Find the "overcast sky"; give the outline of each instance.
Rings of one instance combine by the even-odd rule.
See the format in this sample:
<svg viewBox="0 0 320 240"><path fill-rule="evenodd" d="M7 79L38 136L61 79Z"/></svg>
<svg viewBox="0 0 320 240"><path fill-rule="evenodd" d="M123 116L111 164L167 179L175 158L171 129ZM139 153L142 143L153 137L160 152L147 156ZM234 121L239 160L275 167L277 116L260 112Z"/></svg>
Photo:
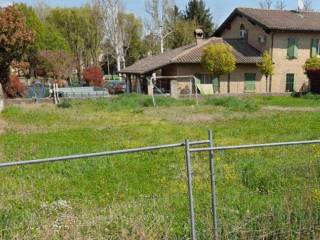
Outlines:
<svg viewBox="0 0 320 240"><path fill-rule="evenodd" d="M258 7L259 0L205 0L207 6L211 9L214 19L215 23L219 24L231 13L234 8L239 7ZM144 4L145 0L123 0L128 11L134 12L135 14L140 16L144 19L145 9ZM44 0L44 2L51 6L79 6L89 1L87 0ZM283 0L286 4L287 9L297 9L298 4L298 0ZM184 9L188 2L188 0L175 0L177 5L181 8ZM15 0L15 2L22 2L26 3L30 5L35 4L38 0ZM313 6L316 10L320 10L320 0L313 0ZM9 3L9 0L0 0L0 5L4 5ZM275 3L278 0L274 0Z"/></svg>

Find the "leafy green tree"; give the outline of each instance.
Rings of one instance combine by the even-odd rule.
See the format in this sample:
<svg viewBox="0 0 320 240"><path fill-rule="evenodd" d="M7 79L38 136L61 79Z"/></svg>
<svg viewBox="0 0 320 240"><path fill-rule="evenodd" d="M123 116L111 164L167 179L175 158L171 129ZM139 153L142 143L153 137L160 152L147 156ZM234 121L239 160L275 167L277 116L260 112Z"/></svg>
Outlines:
<svg viewBox="0 0 320 240"><path fill-rule="evenodd" d="M130 65L142 58L143 54L142 41L143 29L143 25L140 19L139 19L133 14L124 13L121 18L122 20L123 29L128 35L129 36L124 39L126 39L125 46L125 55L126 65Z"/></svg>
<svg viewBox="0 0 320 240"><path fill-rule="evenodd" d="M68 42L72 52L76 58L77 64L77 72L79 81L81 80L82 60L85 48L85 40L87 21L83 18L81 13L75 8L69 9L65 9L57 8L51 10L47 17L47 21L59 30L64 37Z"/></svg>
<svg viewBox="0 0 320 240"><path fill-rule="evenodd" d="M104 36L104 29L103 18L102 13L98 5L93 4L85 6L79 9L86 23L85 27L86 29L84 37L85 41L84 40L85 50L83 56L86 67L95 66L99 66L99 56L101 52L101 46Z"/></svg>
<svg viewBox="0 0 320 240"><path fill-rule="evenodd" d="M196 29L197 25L195 21L187 21L183 19L178 19L175 23L173 32L171 36L169 38L167 42L168 48L172 49L180 47L191 43L194 42L194 30Z"/></svg>
<svg viewBox="0 0 320 240"><path fill-rule="evenodd" d="M99 10L98 6L87 6L80 8L66 8L62 9L60 8L52 9L47 16L46 21L59 30L59 31L67 41L73 54L76 58L78 79L80 80L82 67L88 67L92 65L98 65L100 49L103 38L103 22L100 10Z"/></svg>
<svg viewBox="0 0 320 240"><path fill-rule="evenodd" d="M10 6L5 8L0 8L0 66L0 82L3 86L5 91L10 79L10 67L13 61L20 61L25 53L29 45L33 43L33 33L27 27L23 16L16 6Z"/></svg>
<svg viewBox="0 0 320 240"><path fill-rule="evenodd" d="M67 51L69 50L69 46L67 42L59 31L47 22L40 20L33 8L21 3L16 5L17 7L24 15L27 27L31 29L35 33L35 38L33 46L38 50L62 50Z"/></svg>
<svg viewBox="0 0 320 240"><path fill-rule="evenodd" d="M272 59L272 58L268 52L266 50L263 54L262 58L262 62L257 64L262 75L264 75L266 78L266 91L268 91L268 81L269 77L273 76L274 74L274 65Z"/></svg>
<svg viewBox="0 0 320 240"><path fill-rule="evenodd" d="M229 74L236 69L236 62L235 57L232 51L231 47L225 44L210 44L210 45L204 48L203 53L201 60L202 67L208 71L208 72L216 77L218 77L222 75Z"/></svg>
<svg viewBox="0 0 320 240"><path fill-rule="evenodd" d="M199 28L202 28L206 37L211 37L213 33L214 26L212 18L212 15L209 8L206 8L206 6L203 0L189 0L188 4L184 13L184 17L185 19L190 21L195 20Z"/></svg>
<svg viewBox="0 0 320 240"><path fill-rule="evenodd" d="M17 4L16 6L24 15L27 27L33 31L35 38L33 44L30 45L27 50L26 56L29 63L29 76L35 76L35 71L34 71L39 63L39 52L42 50L60 50L69 51L69 45L65 39L58 30L48 23L41 21L32 7L28 7L27 5L23 4Z"/></svg>

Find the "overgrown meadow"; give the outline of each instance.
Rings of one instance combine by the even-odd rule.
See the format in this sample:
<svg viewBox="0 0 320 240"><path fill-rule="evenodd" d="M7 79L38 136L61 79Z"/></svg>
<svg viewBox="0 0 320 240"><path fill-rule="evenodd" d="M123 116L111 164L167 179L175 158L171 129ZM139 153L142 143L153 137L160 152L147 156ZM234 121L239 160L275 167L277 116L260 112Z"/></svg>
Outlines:
<svg viewBox="0 0 320 240"><path fill-rule="evenodd" d="M183 142L186 138L192 140L206 140L208 128L213 130L215 145L227 145L320 139L320 100L318 96L308 95L300 98L284 97L202 98L197 106L195 101L156 97L158 108L152 108L152 99L146 96L124 95L117 98L79 101L67 101L58 106L45 104L35 105L9 106L0 116L0 161L5 162L129 148ZM189 239L188 204L184 149L171 149L152 152L72 161L67 162L0 169L0 239ZM320 193L320 150L318 145L307 146L221 152L216 153L216 164L219 228L222 239L319 239ZM198 239L207 239L211 237L210 187L208 153L193 154L195 201Z"/></svg>

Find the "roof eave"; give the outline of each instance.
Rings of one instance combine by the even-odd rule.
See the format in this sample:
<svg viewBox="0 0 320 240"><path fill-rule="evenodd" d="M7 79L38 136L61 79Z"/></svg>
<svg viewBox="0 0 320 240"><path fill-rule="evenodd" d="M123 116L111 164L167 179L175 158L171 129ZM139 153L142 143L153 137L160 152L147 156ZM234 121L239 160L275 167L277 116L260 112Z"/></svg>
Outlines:
<svg viewBox="0 0 320 240"><path fill-rule="evenodd" d="M131 74L144 75L149 73L160 69L173 63L174 62L169 61L171 62L169 62L165 64L160 65L154 68L151 68L145 71L140 71L128 70L128 71L125 69L118 71L118 73L129 74Z"/></svg>
<svg viewBox="0 0 320 240"><path fill-rule="evenodd" d="M259 25L266 31L271 30L270 28L262 23L251 17L243 12L238 8L236 8L229 16L220 26L216 31L215 30L214 36L220 36L225 29L228 24L233 20L235 16L240 15L238 16L243 16L247 18L251 21L258 25Z"/></svg>

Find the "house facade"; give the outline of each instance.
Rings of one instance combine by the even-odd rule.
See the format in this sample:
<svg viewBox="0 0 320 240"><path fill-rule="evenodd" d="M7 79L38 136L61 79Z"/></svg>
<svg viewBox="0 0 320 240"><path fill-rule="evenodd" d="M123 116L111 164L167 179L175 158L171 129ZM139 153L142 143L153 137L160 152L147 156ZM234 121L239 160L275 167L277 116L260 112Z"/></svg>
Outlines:
<svg viewBox="0 0 320 240"><path fill-rule="evenodd" d="M320 47L319 41L320 37L320 13L316 12L287 11L277 10L268 10L245 8L237 8L232 13L216 31L213 38L203 39L198 35L195 43L181 48L175 49L159 55L146 58L123 70L129 77L133 75L142 85L147 84L146 78L154 72L167 77L159 80L160 86L171 92L174 90L175 94L186 94L191 87L191 81L180 77L195 76L200 79L201 84L212 84L216 93L226 94L231 93L283 93L297 91L307 91L309 87L309 81L302 68L308 58L319 55ZM223 43L230 45L236 58L237 69L229 75L222 76L218 79L206 72L200 64L203 48L210 44ZM268 80L261 74L257 66L262 60L261 56L264 51L269 52L275 65L274 75ZM181 76L175 79L174 76Z"/></svg>

